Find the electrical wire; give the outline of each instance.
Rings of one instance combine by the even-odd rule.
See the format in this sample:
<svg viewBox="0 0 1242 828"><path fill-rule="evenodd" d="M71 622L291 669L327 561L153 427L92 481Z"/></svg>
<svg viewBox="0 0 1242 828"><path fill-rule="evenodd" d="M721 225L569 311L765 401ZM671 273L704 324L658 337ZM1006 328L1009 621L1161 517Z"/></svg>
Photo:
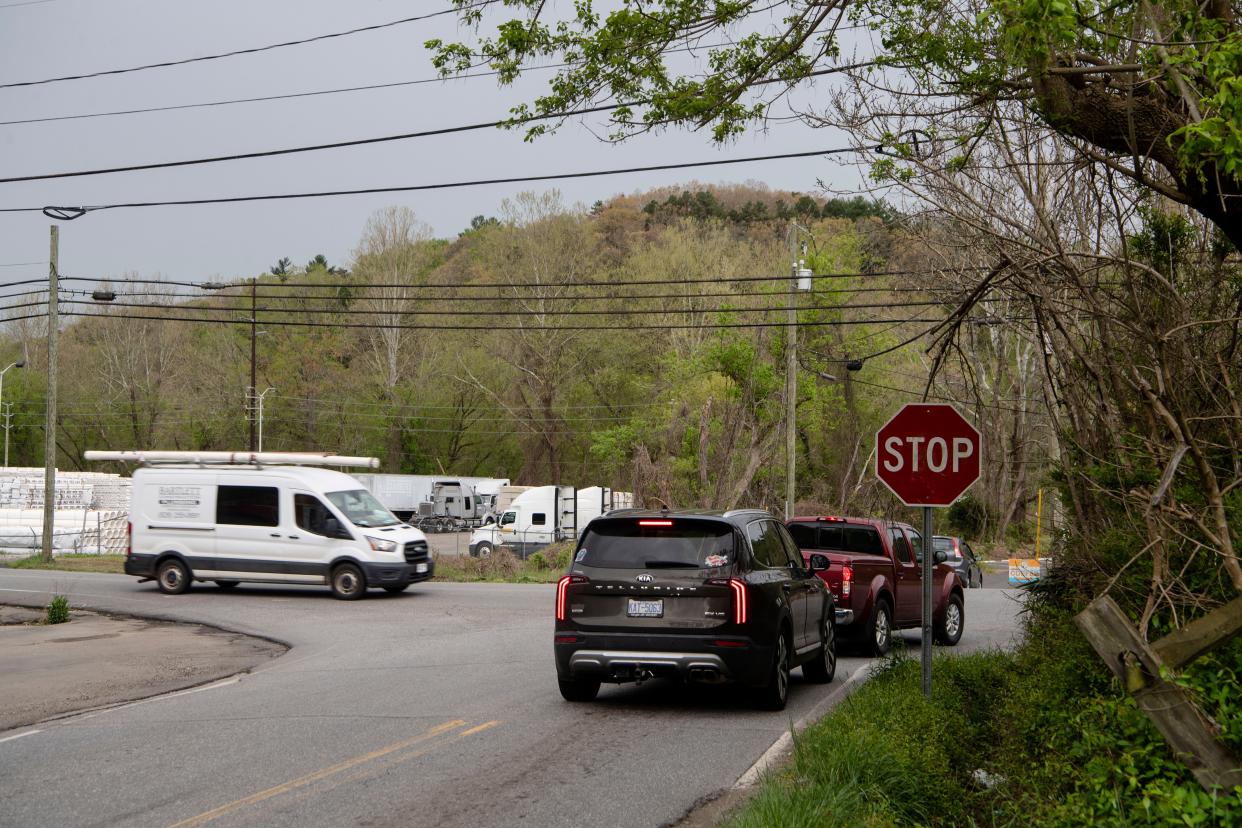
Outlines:
<svg viewBox="0 0 1242 828"><path fill-rule="evenodd" d="M198 158L72 171L15 176L0 178L0 184L91 176L127 172L174 168L305 153L362 146L517 125L541 121L562 119L641 105L643 101L626 101L552 113L544 113L515 118L351 140ZM754 86L789 82L781 78L769 78L752 82ZM841 71L849 67L843 66L811 73L807 77Z"/></svg>
<svg viewBox="0 0 1242 828"><path fill-rule="evenodd" d="M635 285L689 285L754 282L789 282L791 275L785 274L768 276L717 276L693 279L638 279L621 282L599 281L568 281L556 283L539 282L527 283L492 283L428 282L420 284L363 282L358 283L340 282L253 282L255 288L338 288L351 290L358 289L480 289L503 290L516 288L545 289L600 287L613 288ZM117 284L165 285L200 288L215 283L123 277L106 280L95 277L60 275L60 282L77 281ZM812 274L811 278L879 278L886 277L936 275L947 270L880 270L863 273L831 272ZM222 289L249 289L252 283L248 281L226 285ZM951 272L967 272L975 270L989 270L985 265L971 268L954 268ZM45 282L47 280L31 280L27 283Z"/></svg>
<svg viewBox="0 0 1242 828"><path fill-rule="evenodd" d="M615 325L561 325L555 326L533 325L412 325L408 324L334 323L280 320L261 320L264 326L308 327L313 328L356 328L372 330L410 330L427 331L438 330L455 331L478 330L490 331L505 330L535 332L618 331ZM97 318L238 325L251 325L250 319L214 319L210 318L128 314L84 313L80 311L67 311L60 315L68 317L93 317ZM639 324L625 325L626 330L665 330L787 327L788 322L704 322L696 324L663 324L653 325ZM888 319L799 321L799 327L833 327L863 324L881 324L893 322L931 323L944 324L945 319L914 318L903 320Z"/></svg>
<svg viewBox="0 0 1242 828"><path fill-rule="evenodd" d="M564 309L534 310L427 309L323 308L290 308L254 307L254 313L277 314L365 316L458 316L527 317L581 315L635 315L759 313L787 312L791 310L802 312L894 308L894 303L877 304L801 305L769 307L654 308ZM179 312L229 313L250 312L250 307L219 307L107 301L107 307L117 307L147 309L174 309ZM103 303L82 299L60 299L59 304L104 307ZM900 307L932 307L945 305L940 301L901 302ZM28 307L44 303L30 303L0 308L4 310Z"/></svg>
<svg viewBox="0 0 1242 828"><path fill-rule="evenodd" d="M938 288L880 287L858 287L854 288L828 288L819 290L803 291L791 288L765 291L726 291L667 293L609 294L585 296L562 295L538 297L541 301L549 300L580 301L602 301L752 297L775 297L793 295L816 297L840 294L903 293L934 294L943 290ZM215 295L231 299L244 299L246 295L238 293L190 293L147 291L113 291L117 297L150 297L189 300L201 300ZM440 294L408 297L408 301L431 302L447 301L490 302L512 302L522 298L513 295L471 296ZM340 293L326 294L300 293L286 296L259 293L259 298L271 301L341 301L343 297ZM60 294L91 296L94 291L62 288ZM16 294L0 295L0 299L47 293L43 290ZM349 302L367 301L369 297L350 295ZM259 290L269 286L259 283ZM625 287L623 282L613 287Z"/></svg>
<svg viewBox="0 0 1242 828"><path fill-rule="evenodd" d="M106 70L27 81L2 83L0 89L35 86L74 80L78 80L138 72L257 53L344 37L393 27L491 5L489 0L472 5L394 20L385 23L368 25L331 33L244 49L117 69Z"/></svg>
<svg viewBox="0 0 1242 828"><path fill-rule="evenodd" d="M117 209L224 204L404 192L427 191L500 184L523 183L596 177L646 172L709 167L764 161L803 158L853 152L855 148L846 147L819 150L692 162L687 162L565 173L510 177L430 184L379 187L343 190L158 201L117 203L82 206L57 206L10 208L0 208L0 213L41 212L52 219L71 220L90 212Z"/></svg>
<svg viewBox="0 0 1242 828"><path fill-rule="evenodd" d="M495 71L467 72L446 76L380 83L244 98L240 98L109 111L0 121L0 126L17 125L154 113L293 99L396 88L436 83L441 84L457 80L498 76L501 72ZM702 51L729 45L721 43L708 46L681 47L665 50L665 54ZM578 64L568 62L528 67L522 71L540 71L570 67Z"/></svg>

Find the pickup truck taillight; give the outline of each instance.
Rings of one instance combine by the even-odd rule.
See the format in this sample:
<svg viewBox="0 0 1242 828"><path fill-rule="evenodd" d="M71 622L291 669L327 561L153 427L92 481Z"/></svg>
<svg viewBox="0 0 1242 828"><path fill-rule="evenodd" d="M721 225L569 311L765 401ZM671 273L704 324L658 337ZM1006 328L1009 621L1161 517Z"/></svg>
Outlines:
<svg viewBox="0 0 1242 828"><path fill-rule="evenodd" d="M588 583L589 579L585 576L581 575L565 575L558 581L556 597L556 621L565 621L568 615L567 598L568 587L572 584Z"/></svg>
<svg viewBox="0 0 1242 828"><path fill-rule="evenodd" d="M843 566L842 570L841 591L841 597L846 598L850 597L852 588L852 583L854 575L852 567L848 566Z"/></svg>

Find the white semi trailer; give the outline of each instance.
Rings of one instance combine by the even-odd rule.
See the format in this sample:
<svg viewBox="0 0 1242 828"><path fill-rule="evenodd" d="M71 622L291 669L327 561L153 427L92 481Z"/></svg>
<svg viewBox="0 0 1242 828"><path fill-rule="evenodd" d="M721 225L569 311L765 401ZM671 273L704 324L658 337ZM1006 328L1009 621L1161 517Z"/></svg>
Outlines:
<svg viewBox="0 0 1242 828"><path fill-rule="evenodd" d="M417 475L361 473L352 475L387 508L405 521L417 521L421 514L434 515L434 493L437 485L448 486L468 487L474 491L490 491L509 484L509 479L500 478L441 475Z"/></svg>
<svg viewBox="0 0 1242 828"><path fill-rule="evenodd" d="M597 486L580 489L570 486L538 486L522 492L501 512L497 522L480 527L472 533L469 548L471 556L486 557L503 547L522 558L556 541L576 538L581 528L594 518L613 510L633 507L633 494Z"/></svg>

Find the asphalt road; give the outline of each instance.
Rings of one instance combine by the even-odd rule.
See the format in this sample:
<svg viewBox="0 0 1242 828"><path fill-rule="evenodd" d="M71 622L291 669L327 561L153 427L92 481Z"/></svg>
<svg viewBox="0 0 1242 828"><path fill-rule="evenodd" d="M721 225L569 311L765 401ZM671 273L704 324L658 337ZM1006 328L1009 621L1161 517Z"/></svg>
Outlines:
<svg viewBox="0 0 1242 828"><path fill-rule="evenodd" d="M677 819L703 797L732 785L788 728L867 661L842 657L836 682L825 687L794 680L789 708L781 714L752 711L733 688L683 688L660 682L603 689L596 704L570 705L557 694L550 639L553 586L427 583L395 597L375 592L364 602L335 602L324 589L243 587L229 594L199 584L184 596L165 596L127 576L0 570L0 602L42 605L53 591L67 595L74 606L204 623L277 639L292 646L290 652L240 679L0 734L0 825L133 826L261 825L490 826L661 825ZM967 594L967 628L959 651L1010 644L1016 634L1018 604L1007 590L974 589ZM917 655L918 633L905 634L906 645Z"/></svg>

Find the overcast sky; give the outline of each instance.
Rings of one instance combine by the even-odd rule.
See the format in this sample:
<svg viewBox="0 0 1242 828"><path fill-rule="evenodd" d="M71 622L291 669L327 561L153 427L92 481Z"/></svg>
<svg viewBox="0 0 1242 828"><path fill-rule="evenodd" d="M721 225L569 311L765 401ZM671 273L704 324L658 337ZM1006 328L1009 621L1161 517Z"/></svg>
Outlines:
<svg viewBox="0 0 1242 828"><path fill-rule="evenodd" d="M364 147L167 170L0 186L0 208L385 186L606 168L820 149L844 144L841 135L793 123L779 124L720 149L707 136L678 130L611 145L599 141L588 126L570 122L558 134L527 144L518 132L492 130ZM283 101L0 127L0 177L260 150L495 120L518 102L532 99L552 72L534 72L515 87L500 89L490 77ZM250 204L106 211L61 224L60 271L67 275L115 276L129 271L172 279L234 278L262 272L284 255L301 264L319 252L335 263L347 262L370 212L394 204L409 206L440 235L452 238L477 214L496 214L503 198L544 185L503 185L430 192ZM22 81L171 60L307 37L447 8L447 0L217 0L207 3L184 0L0 0L0 82ZM464 36L452 15L343 38L180 67L0 91L0 121L286 93L435 77L423 40ZM816 192L817 178L842 186L854 176L830 160L806 159L568 181L557 184L567 201L584 203L672 183L760 181L776 189ZM47 261L49 220L39 214L0 214L0 264ZM0 283L47 274L44 265L0 268Z"/></svg>

